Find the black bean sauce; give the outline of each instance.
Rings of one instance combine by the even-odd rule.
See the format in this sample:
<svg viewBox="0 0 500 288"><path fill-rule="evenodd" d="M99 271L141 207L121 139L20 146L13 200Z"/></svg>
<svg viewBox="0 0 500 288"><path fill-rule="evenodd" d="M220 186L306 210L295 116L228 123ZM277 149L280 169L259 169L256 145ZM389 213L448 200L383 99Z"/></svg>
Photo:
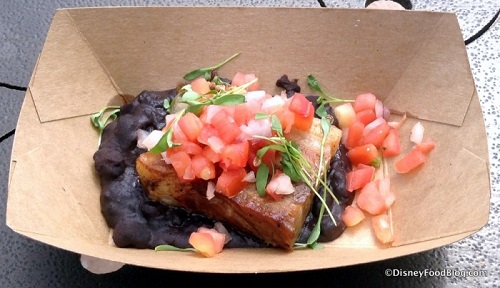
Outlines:
<svg viewBox="0 0 500 288"><path fill-rule="evenodd" d="M141 129L149 131L162 128L165 124L166 110L162 107L165 99L172 100L177 93L174 89L165 91L145 91L141 93L130 103L122 106L119 118L105 127L99 149L94 155L95 168L100 178L101 188L101 211L109 227L113 229L113 241L119 247L146 248L150 249L162 244L168 244L180 247L190 247L188 242L189 234L202 225L213 227L214 221L202 215L194 213L178 207L168 206L149 200L139 182L139 178L135 168L135 159L146 150L137 147L137 130ZM350 164L346 156L345 148L341 147L336 154L328 172L328 183L340 203L335 202L330 198L326 201L335 218L337 225L335 225L326 213L322 220L320 241L331 241L341 235L345 228L339 217L346 206L352 202L352 194L345 190L346 174L350 169ZM241 232L232 227L224 225L231 235L232 240L226 244L226 248L248 247L268 247L265 243L259 239ZM316 199L304 225L298 242L303 242L310 234L312 228L317 221L321 203ZM292 84L286 87L301 90Z"/></svg>

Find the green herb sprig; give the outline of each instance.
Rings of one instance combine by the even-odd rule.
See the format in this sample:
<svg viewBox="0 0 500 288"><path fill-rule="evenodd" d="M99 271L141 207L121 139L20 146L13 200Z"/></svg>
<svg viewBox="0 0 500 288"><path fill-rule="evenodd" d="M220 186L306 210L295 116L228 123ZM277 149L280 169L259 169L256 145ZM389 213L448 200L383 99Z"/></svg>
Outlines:
<svg viewBox="0 0 500 288"><path fill-rule="evenodd" d="M113 121L119 116L120 110L120 106L107 106L96 113L91 115L90 118L91 122L96 129L98 130L99 134L98 145L100 145L103 132L106 125Z"/></svg>
<svg viewBox="0 0 500 288"><path fill-rule="evenodd" d="M321 105L316 109L316 114L321 117L323 117L327 116L326 107L326 105L328 105L332 103L337 103L354 102L354 100L347 100L333 97L326 93L317 80L311 73L307 77L307 82L309 87L314 91L319 93L320 94L318 100L317 98L317 103Z"/></svg>
<svg viewBox="0 0 500 288"><path fill-rule="evenodd" d="M195 114L199 115L205 106L210 105L235 105L240 104L245 102L245 96L244 94L247 88L259 80L256 78L240 86L233 87L229 90L212 90L207 93L214 95L209 98L199 94L192 90L190 83L186 85L181 88L179 93L181 103L186 103L188 106L186 112L191 112Z"/></svg>
<svg viewBox="0 0 500 288"><path fill-rule="evenodd" d="M263 139L268 141L272 144L260 148L257 152L257 158L261 159L268 150L272 149L281 152L282 159L281 161L283 173L287 175L295 182L303 182L312 190L322 203L323 206L327 206L324 196L319 193L313 182L312 184L313 179L317 179L323 191L327 192L332 196L338 204L338 201L325 180L320 177L321 172L322 170L315 171L311 165L301 152L299 146L294 141L286 139L284 136L281 124L277 116L273 115L271 117L271 129L276 132L276 136L269 137L259 136L253 136L256 138ZM256 175L256 181L259 182L264 181L262 175ZM334 217L329 209L326 209L333 222L336 224ZM265 175L267 181L268 174Z"/></svg>
<svg viewBox="0 0 500 288"><path fill-rule="evenodd" d="M173 131L174 127L179 120L185 113L186 109L182 109L184 110L179 111L173 121L171 125L153 148L150 149L150 152L155 153L161 153L173 147L179 146L182 144L173 142Z"/></svg>
<svg viewBox="0 0 500 288"><path fill-rule="evenodd" d="M171 245L165 244L160 245L156 246L154 250L157 251L173 251L190 252L197 252L196 249L190 247L186 248L181 248Z"/></svg>
<svg viewBox="0 0 500 288"><path fill-rule="evenodd" d="M183 78L187 81L190 81L202 76L205 76L210 75L212 71L218 69L239 55L241 53L236 53L226 59L222 62L216 65L208 67L202 68L197 69L185 74ZM211 78L207 79L208 80Z"/></svg>

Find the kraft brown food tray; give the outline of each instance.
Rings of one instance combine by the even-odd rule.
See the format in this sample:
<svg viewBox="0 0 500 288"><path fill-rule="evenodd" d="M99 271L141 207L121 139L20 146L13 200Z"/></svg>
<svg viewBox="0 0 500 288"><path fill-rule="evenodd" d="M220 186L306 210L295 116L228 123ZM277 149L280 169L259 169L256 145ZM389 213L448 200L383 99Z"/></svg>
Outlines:
<svg viewBox="0 0 500 288"><path fill-rule="evenodd" d="M64 8L56 12L29 85L18 122L11 159L7 213L7 225L16 232L36 240L67 250L133 265L173 270L225 273L264 272L309 270L363 263L405 255L438 247L467 237L482 228L488 221L490 192L487 149L484 122L460 29L455 15L450 13L345 9L209 7ZM192 253L115 248L110 241L110 232L100 212L99 199L100 188L92 157L97 148L98 135L90 123L89 116L115 101L117 94L137 95L141 90L172 89L187 71L217 62L237 52L242 54L219 70L222 75L231 75L237 71L256 73L266 90L274 89L274 83L283 73L297 79L307 93L305 78L310 72L319 79L327 91L333 91L337 97L352 99L360 92L372 92L394 111L405 112L412 116L401 130L401 138L409 137L410 129L418 120L424 124L426 137L436 140L437 146L422 169L406 175L395 175L390 162L387 167L397 199L391 211L395 236L394 244L387 248L376 243L368 225L350 228L337 240L318 250L302 250L289 253L275 249L228 249L214 258L204 259ZM404 141L403 152L410 149L409 143ZM208 15L218 21L202 21Z"/></svg>

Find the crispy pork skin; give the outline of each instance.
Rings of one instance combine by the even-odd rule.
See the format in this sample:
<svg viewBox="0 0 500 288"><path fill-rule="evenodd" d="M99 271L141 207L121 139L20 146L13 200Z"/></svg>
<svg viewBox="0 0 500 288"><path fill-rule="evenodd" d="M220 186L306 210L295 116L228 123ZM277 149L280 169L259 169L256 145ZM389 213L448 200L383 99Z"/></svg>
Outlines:
<svg viewBox="0 0 500 288"><path fill-rule="evenodd" d="M215 197L209 200L206 195L207 182L203 181L185 182L178 178L172 166L165 163L160 155L146 152L137 157L136 166L140 181L150 199L170 205L180 206L235 227L245 232L261 239L270 245L288 250L292 249L311 206L315 194L303 183L295 183L295 193L285 196L277 202L270 197L262 197L258 195L254 183L249 183L242 191L232 198L216 193ZM318 119L315 119L310 132L293 131L286 136L297 143L305 157L317 170L319 166L321 142L323 134ZM342 131L332 126L325 143L324 152L324 164L328 164L338 148Z"/></svg>

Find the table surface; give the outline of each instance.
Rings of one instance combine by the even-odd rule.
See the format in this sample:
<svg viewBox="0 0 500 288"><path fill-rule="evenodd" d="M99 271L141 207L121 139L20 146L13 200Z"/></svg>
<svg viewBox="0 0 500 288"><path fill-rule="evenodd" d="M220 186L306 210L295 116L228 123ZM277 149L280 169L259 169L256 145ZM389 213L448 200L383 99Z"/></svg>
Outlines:
<svg viewBox="0 0 500 288"><path fill-rule="evenodd" d="M10 154L14 137L10 136L0 143L0 236L2 240L0 250L0 287L134 287L159 284L170 287L189 286L202 280L213 285L221 281L235 283L239 286L260 286L270 281L289 287L313 286L320 282L331 284L340 283L355 286L441 287L446 286L471 287L500 287L500 270L498 266L500 259L500 190L499 156L500 140L499 126L500 104L500 19L481 37L467 46L467 50L485 120L490 155L491 187L490 221L484 228L470 237L449 245L428 251L385 261L318 271L271 274L204 274L167 271L130 266L126 266L116 272L103 275L95 275L82 268L79 261L79 255L33 241L15 233L4 224L7 198L7 188ZM197 0L175 1L148 0L96 1L90 0L68 1L8 1L3 1L0 11L0 82L21 86L27 86L37 58L40 52L55 9L66 7L105 6L148 6L152 5L169 6L255 6L318 7L319 1L294 1L246 0L230 1ZM471 0L438 1L424 0L413 0L414 10L453 12L457 15L464 39L467 39L482 28L500 8L500 0L475 1ZM0 138L15 128L25 92L0 87ZM436 270L451 269L464 271L485 270L489 273L486 277L387 277L383 274L386 269L415 270ZM327 7L344 8L363 8L364 0L335 0L324 2ZM326 280L314 282L315 278Z"/></svg>

